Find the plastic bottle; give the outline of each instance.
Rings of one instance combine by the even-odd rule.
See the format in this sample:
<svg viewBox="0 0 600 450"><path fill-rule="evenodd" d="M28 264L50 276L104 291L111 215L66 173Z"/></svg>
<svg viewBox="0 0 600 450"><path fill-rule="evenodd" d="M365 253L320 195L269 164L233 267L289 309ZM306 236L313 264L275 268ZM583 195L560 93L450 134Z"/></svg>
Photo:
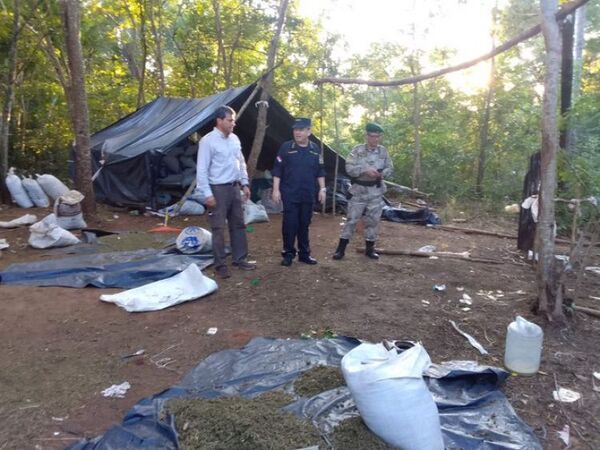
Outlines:
<svg viewBox="0 0 600 450"><path fill-rule="evenodd" d="M528 321L520 316L517 316L515 320L507 326L507 331L504 364L510 371L525 375L533 375L538 371L540 363L543 338L543 330L537 325Z"/></svg>

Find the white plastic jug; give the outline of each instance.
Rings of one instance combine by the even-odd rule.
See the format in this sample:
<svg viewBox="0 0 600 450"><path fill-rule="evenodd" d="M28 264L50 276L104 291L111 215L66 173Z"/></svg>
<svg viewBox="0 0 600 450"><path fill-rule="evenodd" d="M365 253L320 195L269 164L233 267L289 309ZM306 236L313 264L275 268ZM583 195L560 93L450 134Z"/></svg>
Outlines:
<svg viewBox="0 0 600 450"><path fill-rule="evenodd" d="M510 371L525 375L533 375L538 371L540 363L543 338L543 330L537 325L528 321L520 316L517 316L515 320L507 326L507 331L504 364Z"/></svg>

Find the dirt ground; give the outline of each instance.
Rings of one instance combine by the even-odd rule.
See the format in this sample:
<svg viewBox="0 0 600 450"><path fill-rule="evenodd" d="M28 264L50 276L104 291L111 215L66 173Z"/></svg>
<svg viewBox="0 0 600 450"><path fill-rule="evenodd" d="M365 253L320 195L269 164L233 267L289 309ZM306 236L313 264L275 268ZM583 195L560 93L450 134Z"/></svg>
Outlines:
<svg viewBox="0 0 600 450"><path fill-rule="evenodd" d="M594 372L600 372L600 319L580 313L571 316L566 326L549 325L530 311L535 295L535 274L516 249L516 240L451 232L424 227L383 222L379 248L413 250L430 243L439 251L470 252L472 256L500 260L504 264L489 264L451 259L434 259L403 256L384 256L375 263L353 249L363 241L354 239L344 260L332 261L342 217L315 215L311 229L312 254L320 261L316 267L295 263L289 268L280 267L280 216L272 216L270 223L254 224L248 235L252 259L260 266L253 272L234 271L230 279L218 282L219 290L211 296L157 312L135 314L99 300L101 293L115 293L114 289L0 286L0 449L60 449L83 437L93 437L120 421L125 412L140 399L177 383L191 368L212 352L243 346L252 336L295 337L306 335L321 337L335 333L369 340L400 339L421 340L434 362L449 360L475 360L483 364L502 366L507 326L518 314L543 325L545 334L540 373L531 377L510 377L504 390L518 414L533 428L545 449L565 449L557 432L570 425L571 448L600 448L600 380L594 384ZM13 263L64 257L57 252L27 247L28 229L0 230L0 238L7 238L11 248L2 251L0 270ZM146 231L161 222L155 217L134 216L116 208L100 207L98 219L87 223L91 227L115 231ZM600 309L600 276L587 271L569 296L576 296L577 305ZM516 234L516 218L478 218L463 225ZM559 404L551 395L558 385L582 393L581 401ZM132 385L125 398L105 398L100 393L104 388L126 381ZM476 338L490 353L483 356L450 326L450 320ZM42 218L47 211L19 209L2 205L0 220L10 220L30 211ZM206 217L173 220L171 224L182 227L192 224L207 226ZM474 300L470 308L458 301L465 292ZM600 266L598 252L587 265ZM166 357L167 367L160 367L153 362ZM446 284L446 291L434 291L435 284ZM144 348L144 355L121 358ZM206 334L209 327L218 327L216 335Z"/></svg>

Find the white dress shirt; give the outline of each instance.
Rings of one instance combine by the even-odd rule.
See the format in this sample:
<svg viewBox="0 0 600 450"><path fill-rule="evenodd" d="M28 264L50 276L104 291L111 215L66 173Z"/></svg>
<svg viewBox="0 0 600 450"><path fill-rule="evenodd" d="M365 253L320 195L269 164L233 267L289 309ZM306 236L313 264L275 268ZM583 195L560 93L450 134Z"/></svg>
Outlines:
<svg viewBox="0 0 600 450"><path fill-rule="evenodd" d="M246 164L241 148L241 143L237 135L232 133L226 136L216 127L208 133L200 140L197 158L197 169L196 173L197 181L197 189L204 198L214 196L210 187L211 184L222 184L235 182L239 182L243 185L248 185L248 178Z"/></svg>

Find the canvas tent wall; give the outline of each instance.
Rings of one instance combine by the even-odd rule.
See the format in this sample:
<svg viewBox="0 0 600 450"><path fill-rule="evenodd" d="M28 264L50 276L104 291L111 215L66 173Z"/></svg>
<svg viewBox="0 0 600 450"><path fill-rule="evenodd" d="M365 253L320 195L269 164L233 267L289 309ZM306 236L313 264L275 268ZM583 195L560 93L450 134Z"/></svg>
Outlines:
<svg viewBox="0 0 600 450"><path fill-rule="evenodd" d="M254 85L230 89L202 99L188 99L160 97L106 128L94 134L91 139L92 164L94 172L101 168L101 159L105 162L94 183L97 200L106 203L130 206L156 206L157 197L160 187L161 168L164 158L187 141L188 136L196 132L203 136L213 128L216 108L221 105L228 105L237 110L242 106L254 89ZM268 125L263 146L257 162L257 170L271 170L278 150L282 142L291 139L292 114L271 97L268 110ZM235 132L240 138L246 159L248 159L256 127L256 110L252 103L236 125ZM324 145L324 159L329 183L333 180L336 154L331 148ZM339 159L339 173L345 175L344 159ZM184 191L192 177L180 186ZM320 140L312 135L311 139L321 146Z"/></svg>

